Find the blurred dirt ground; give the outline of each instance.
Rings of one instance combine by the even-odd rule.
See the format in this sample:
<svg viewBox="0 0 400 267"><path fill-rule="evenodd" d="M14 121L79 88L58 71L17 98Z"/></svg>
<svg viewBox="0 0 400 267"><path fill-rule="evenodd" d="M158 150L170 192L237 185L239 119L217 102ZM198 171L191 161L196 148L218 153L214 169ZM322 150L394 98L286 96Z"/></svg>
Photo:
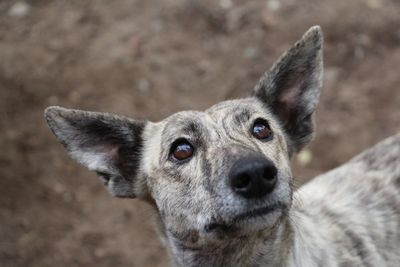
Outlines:
<svg viewBox="0 0 400 267"><path fill-rule="evenodd" d="M312 25L321 24L325 34L325 84L317 118L317 137L309 148L313 156L307 167L294 161L296 178L300 183L320 173L337 166L365 148L388 136L400 131L400 2L395 0L327 0L199 1L91 0L58 1L42 0L22 2L2 0L0 6L0 267L33 266L166 266L166 255L154 231L149 207L137 201L111 198L94 175L71 161L45 125L42 114L45 106L54 105L118 113L136 118L160 119L176 111L186 109L203 109L219 101L246 95L259 77L285 49L296 40Z"/></svg>

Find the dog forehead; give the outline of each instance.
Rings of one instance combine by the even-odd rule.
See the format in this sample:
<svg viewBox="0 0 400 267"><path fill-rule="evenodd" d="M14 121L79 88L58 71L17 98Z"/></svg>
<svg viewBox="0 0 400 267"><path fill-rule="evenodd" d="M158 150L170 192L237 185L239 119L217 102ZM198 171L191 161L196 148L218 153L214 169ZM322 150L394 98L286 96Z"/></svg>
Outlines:
<svg viewBox="0 0 400 267"><path fill-rule="evenodd" d="M181 111L176 113L175 113L170 116L162 121L163 127L161 133L162 139L167 143L179 137L184 137L196 135L197 136L204 134L209 131L205 129L213 126L209 125L215 123L209 119L206 113L199 111Z"/></svg>
<svg viewBox="0 0 400 267"><path fill-rule="evenodd" d="M255 114L262 114L267 117L270 113L263 103L256 98L249 97L244 99L227 100L214 105L204 111L196 111L190 110L177 112L168 117L163 122L163 126L162 135L164 138L172 135L175 136L179 133L182 133L190 135L196 133L207 132L213 128L219 128L226 125L228 118L229 124L233 123L234 124L248 120Z"/></svg>
<svg viewBox="0 0 400 267"><path fill-rule="evenodd" d="M266 111L265 107L259 100L255 98L249 97L249 98L229 100L224 101L216 104L205 111L208 115L217 120L222 116L224 117L228 116L232 116L239 113L248 113L249 117L253 113L265 113Z"/></svg>
<svg viewBox="0 0 400 267"><path fill-rule="evenodd" d="M165 127L164 125L164 130L173 129L175 130L180 129L185 129L195 124L203 124L208 121L207 120L207 115L205 112L188 110L189 111L181 111L173 114L165 119L164 121Z"/></svg>

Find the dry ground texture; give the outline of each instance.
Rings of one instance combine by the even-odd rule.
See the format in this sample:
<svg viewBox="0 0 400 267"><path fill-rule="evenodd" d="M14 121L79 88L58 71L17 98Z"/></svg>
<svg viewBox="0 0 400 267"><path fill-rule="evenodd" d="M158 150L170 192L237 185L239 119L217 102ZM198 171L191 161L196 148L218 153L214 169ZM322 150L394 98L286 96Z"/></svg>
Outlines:
<svg viewBox="0 0 400 267"><path fill-rule="evenodd" d="M313 156L311 162L294 161L295 174L299 184L344 162L357 153L380 140L400 131L400 2L396 0L316 0L208 1L84 0L59 1L42 0L22 2L0 0L0 263L0 267L37 266L58 266L166 266L166 255L153 229L149 207L137 201L111 198L94 175L71 161L45 125L42 113L45 106L54 105L118 113L136 118L160 119L174 112L185 109L203 109L219 101L246 95L263 71L311 25L320 24L325 32L325 85L317 116L317 137L309 148Z"/></svg>

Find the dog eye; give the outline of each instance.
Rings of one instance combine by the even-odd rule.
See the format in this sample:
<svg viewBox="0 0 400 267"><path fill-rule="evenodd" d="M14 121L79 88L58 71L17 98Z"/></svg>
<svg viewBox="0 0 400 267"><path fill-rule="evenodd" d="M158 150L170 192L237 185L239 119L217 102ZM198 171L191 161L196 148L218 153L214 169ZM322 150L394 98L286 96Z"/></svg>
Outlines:
<svg viewBox="0 0 400 267"><path fill-rule="evenodd" d="M268 122L263 119L256 119L256 121L254 123L251 131L253 136L260 140L265 140L271 138L272 134L272 132L269 126Z"/></svg>
<svg viewBox="0 0 400 267"><path fill-rule="evenodd" d="M193 146L185 139L178 139L178 140L174 142L171 148L171 152L170 154L171 158L175 160L182 161L190 158L191 157L192 157L194 150Z"/></svg>

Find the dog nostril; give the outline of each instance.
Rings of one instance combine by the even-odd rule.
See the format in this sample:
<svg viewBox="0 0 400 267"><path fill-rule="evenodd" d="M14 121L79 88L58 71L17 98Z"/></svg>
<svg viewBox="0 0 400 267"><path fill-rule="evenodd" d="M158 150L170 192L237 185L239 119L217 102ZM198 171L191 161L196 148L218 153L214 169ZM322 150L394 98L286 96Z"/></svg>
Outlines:
<svg viewBox="0 0 400 267"><path fill-rule="evenodd" d="M215 223L212 223L205 226L205 231L208 232L215 230L217 228L218 228L219 225Z"/></svg>
<svg viewBox="0 0 400 267"><path fill-rule="evenodd" d="M276 179L277 171L277 169L276 168L272 166L273 167L268 167L264 168L263 173L263 178L268 181L272 181Z"/></svg>
<svg viewBox="0 0 400 267"><path fill-rule="evenodd" d="M207 225L204 228L205 231L208 232L221 231L225 232L230 230L231 228L231 226L223 224L215 223L211 223Z"/></svg>
<svg viewBox="0 0 400 267"><path fill-rule="evenodd" d="M241 174L237 176L236 179L233 180L232 184L235 189L241 189L246 188L249 184L251 180L251 177L249 175L245 174Z"/></svg>

